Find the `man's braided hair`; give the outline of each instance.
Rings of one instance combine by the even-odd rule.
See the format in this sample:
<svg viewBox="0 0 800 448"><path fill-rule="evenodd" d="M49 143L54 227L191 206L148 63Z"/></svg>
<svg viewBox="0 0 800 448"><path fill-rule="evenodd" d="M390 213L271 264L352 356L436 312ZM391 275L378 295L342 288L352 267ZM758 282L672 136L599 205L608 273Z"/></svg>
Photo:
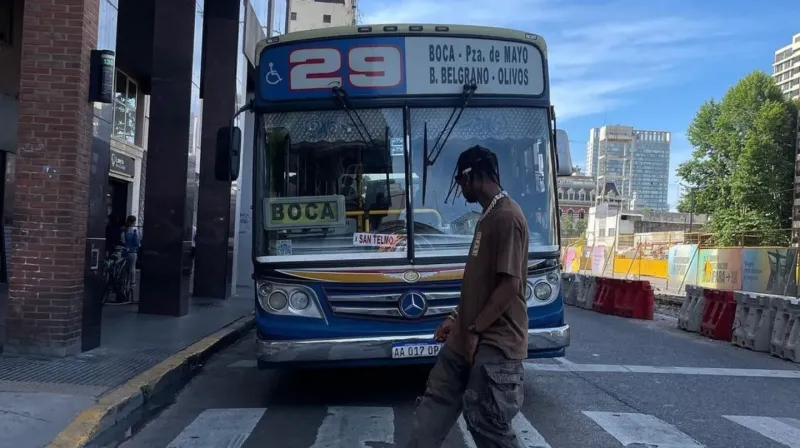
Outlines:
<svg viewBox="0 0 800 448"><path fill-rule="evenodd" d="M451 180L451 185L445 202L446 204L452 194L454 201L461 193L460 186L458 180L465 170L470 170L467 175L472 176L478 175L495 183L502 188L500 182L500 177L497 157L492 151L487 148L475 145L462 152L459 157Z"/></svg>

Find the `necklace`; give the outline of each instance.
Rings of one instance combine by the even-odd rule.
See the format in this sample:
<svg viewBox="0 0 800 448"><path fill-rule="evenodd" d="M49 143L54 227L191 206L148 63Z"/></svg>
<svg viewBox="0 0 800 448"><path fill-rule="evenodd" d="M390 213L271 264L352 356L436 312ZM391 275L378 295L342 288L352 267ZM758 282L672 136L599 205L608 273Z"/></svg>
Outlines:
<svg viewBox="0 0 800 448"><path fill-rule="evenodd" d="M495 206L499 200L505 197L509 197L506 191L502 191L494 196L488 207L486 208L481 216L478 220L477 224L479 225L482 221L492 210Z"/></svg>

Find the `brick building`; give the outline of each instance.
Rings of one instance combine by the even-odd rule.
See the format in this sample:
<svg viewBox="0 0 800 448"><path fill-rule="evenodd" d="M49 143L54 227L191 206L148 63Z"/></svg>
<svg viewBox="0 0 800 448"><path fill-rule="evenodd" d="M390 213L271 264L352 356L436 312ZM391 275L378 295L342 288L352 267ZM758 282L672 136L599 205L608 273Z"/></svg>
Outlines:
<svg viewBox="0 0 800 448"><path fill-rule="evenodd" d="M256 43L263 38L268 15L264 0L0 0L0 143L2 242L0 285L0 352L64 356L100 346L105 235L108 216L138 215L142 224L143 246L139 256L141 269L139 313L179 316L187 314L192 266L194 294L206 297L227 298L235 281L234 249L239 203L238 186L214 180L214 147L219 129L228 125L235 109L243 104L252 85ZM192 226L196 225L196 260L190 258ZM243 118L236 123L247 132Z"/></svg>
<svg viewBox="0 0 800 448"><path fill-rule="evenodd" d="M589 208L593 206L595 201L595 181L592 177L574 174L572 176L566 177L558 177L558 186L559 212L562 216L570 216L576 219L584 219L588 216Z"/></svg>

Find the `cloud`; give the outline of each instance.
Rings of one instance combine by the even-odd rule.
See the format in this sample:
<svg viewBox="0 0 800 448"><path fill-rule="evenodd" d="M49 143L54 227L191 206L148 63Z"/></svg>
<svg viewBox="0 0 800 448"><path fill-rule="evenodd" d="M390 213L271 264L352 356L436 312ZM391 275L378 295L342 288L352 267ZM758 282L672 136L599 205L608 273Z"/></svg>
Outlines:
<svg viewBox="0 0 800 448"><path fill-rule="evenodd" d="M544 0L410 0L361 0L360 6L365 23L456 23L506 27L535 32L547 40L553 102L562 120L609 111L629 104L633 95L638 91L658 88L685 80L684 66L691 61L732 49L716 44L731 33L729 24L705 16L702 20L677 15L659 14L635 4L581 4L574 1Z"/></svg>

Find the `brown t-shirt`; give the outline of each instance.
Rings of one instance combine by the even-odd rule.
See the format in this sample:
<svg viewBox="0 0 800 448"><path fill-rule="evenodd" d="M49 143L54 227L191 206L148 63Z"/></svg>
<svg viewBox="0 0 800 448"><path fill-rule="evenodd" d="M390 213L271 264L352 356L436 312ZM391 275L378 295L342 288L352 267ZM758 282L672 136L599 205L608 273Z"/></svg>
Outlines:
<svg viewBox="0 0 800 448"><path fill-rule="evenodd" d="M500 318L482 332L480 343L499 348L509 359L525 359L527 355L527 338L528 320L525 296L529 237L526 218L517 203L510 198L503 198L498 201L495 206L481 222L475 232L463 278L457 320L445 344L452 349L463 356L467 356L469 332L468 328L483 310L497 286L500 274L509 275L520 279L520 289Z"/></svg>

